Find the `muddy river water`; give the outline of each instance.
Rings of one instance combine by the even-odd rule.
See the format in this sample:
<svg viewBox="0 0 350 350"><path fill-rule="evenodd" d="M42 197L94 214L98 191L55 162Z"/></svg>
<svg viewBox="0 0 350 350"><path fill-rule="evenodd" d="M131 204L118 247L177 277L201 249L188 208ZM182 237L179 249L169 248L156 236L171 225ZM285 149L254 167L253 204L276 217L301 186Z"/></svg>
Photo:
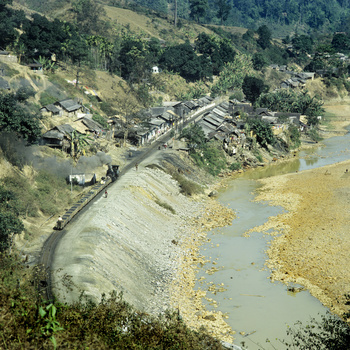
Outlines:
<svg viewBox="0 0 350 350"><path fill-rule="evenodd" d="M286 330L288 325L293 326L295 322L299 320L305 323L312 317L319 319L320 315L326 313L327 309L315 298L306 291L292 293L287 290L287 286L279 282L272 283L269 278L270 273L265 264L267 257L266 253L271 237L262 233L252 233L249 238L244 236L245 232L266 222L268 218L282 212L282 208L271 206L267 203L254 202L255 193L259 186L257 180L261 178L320 167L349 159L350 155L350 132L345 135L328 139L323 142L324 146L319 145L301 152L291 161L248 171L228 182L228 186L219 192L219 200L222 204L231 208L236 212L237 217L230 226L214 230L208 233L209 242L202 247L201 254L206 257L208 261L199 272L197 287L206 290L212 285L224 287L219 291L207 293L207 297L213 299L217 307L210 301L206 302L208 309L215 309L226 313L228 317L227 322L236 332L235 337L237 346L243 341L248 349L284 349L283 344L277 339L283 339L287 337ZM206 273L214 267L218 270L212 274Z"/></svg>

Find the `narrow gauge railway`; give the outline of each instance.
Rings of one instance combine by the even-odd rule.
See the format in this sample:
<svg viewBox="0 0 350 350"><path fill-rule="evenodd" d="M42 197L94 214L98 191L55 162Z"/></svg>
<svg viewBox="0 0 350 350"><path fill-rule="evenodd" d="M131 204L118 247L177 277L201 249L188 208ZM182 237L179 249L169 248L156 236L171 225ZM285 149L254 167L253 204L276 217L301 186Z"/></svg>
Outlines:
<svg viewBox="0 0 350 350"><path fill-rule="evenodd" d="M88 193L69 209L65 213L62 218L62 223L59 229L56 225L54 230L45 242L40 253L39 260L38 272L36 280L39 292L44 300L51 301L55 298L52 291L51 274L52 274L51 267L56 247L61 239L67 232L65 228L71 220L87 206L99 193L125 173L135 166L136 162L139 164L153 152L157 152L161 147L159 147L171 139L169 135L166 134L159 138L159 140L147 147L145 147L143 151L139 152L131 162L125 166L121 172L119 170L119 166L109 166L104 183L96 184ZM198 119L198 115L185 122L182 128ZM202 115L210 109L213 109L213 105L209 108L201 113Z"/></svg>
<svg viewBox="0 0 350 350"><path fill-rule="evenodd" d="M93 199L103 190L111 183L117 179L119 175L119 165L109 165L106 175L106 178L92 187L92 189L77 202L69 209L65 213L60 219L62 220L57 221L56 226L53 228L57 230L62 230L71 220L75 215L79 212Z"/></svg>
<svg viewBox="0 0 350 350"><path fill-rule="evenodd" d="M66 234L65 226L100 193L119 177L119 165L109 165L105 178L100 182L95 184L87 194L86 194L70 208L66 211L61 220L56 223L54 230L45 242L42 248L40 256L38 270L36 278L36 284L39 294L46 300L51 301L55 298L52 292L51 273L50 268L56 247L60 240Z"/></svg>

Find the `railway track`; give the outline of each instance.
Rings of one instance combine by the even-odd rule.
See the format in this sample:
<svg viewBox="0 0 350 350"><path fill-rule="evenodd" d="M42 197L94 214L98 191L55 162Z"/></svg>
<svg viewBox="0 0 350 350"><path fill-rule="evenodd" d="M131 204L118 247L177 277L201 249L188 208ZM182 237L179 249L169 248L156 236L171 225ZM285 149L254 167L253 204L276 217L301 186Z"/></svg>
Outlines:
<svg viewBox="0 0 350 350"><path fill-rule="evenodd" d="M54 301L54 295L52 289L52 265L56 248L60 241L68 231L66 227L72 220L76 219L78 215L88 209L90 204L103 193L103 190L112 185L113 181L108 178L104 184L99 183L92 187L92 189L69 209L65 213L62 217L61 227L55 227L50 235L44 243L40 253L36 285L42 298L47 301ZM167 141L170 137L163 137L158 141L143 150L126 165L119 174L119 177L123 175L133 168L134 168L136 163L140 163L158 149L159 145Z"/></svg>
<svg viewBox="0 0 350 350"><path fill-rule="evenodd" d="M56 248L60 241L68 231L65 227L81 213L88 209L89 205L98 197L105 188L113 185L113 181L105 181L105 184L97 184L90 190L88 194L83 197L69 209L66 212L62 217L64 223L62 227L54 229L44 243L40 253L36 285L38 286L38 290L43 299L47 301L54 301L54 295L52 289L52 265ZM172 138L169 135L165 134L152 144L142 150L127 164L124 167L119 173L118 177L122 176L134 167L136 163L140 163L153 153L158 151L159 146L167 142ZM199 117L197 116L186 122L184 127Z"/></svg>

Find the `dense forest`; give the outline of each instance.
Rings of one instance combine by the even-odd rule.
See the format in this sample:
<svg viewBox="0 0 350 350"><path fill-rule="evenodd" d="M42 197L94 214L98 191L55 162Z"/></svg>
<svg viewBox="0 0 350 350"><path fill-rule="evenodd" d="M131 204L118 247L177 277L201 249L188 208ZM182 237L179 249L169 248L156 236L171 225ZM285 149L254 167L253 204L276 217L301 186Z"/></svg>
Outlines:
<svg viewBox="0 0 350 350"><path fill-rule="evenodd" d="M276 30L276 34L280 33L280 29L284 27L295 30L296 32L305 33L315 30L326 32L333 31L348 31L349 24L350 6L349 0L333 0L329 1L323 0L314 1L298 0L284 0L280 1L274 0L136 0L132 1L114 0L104 0L100 2L114 6L127 6L134 9L137 5L145 7L174 16L175 10L178 18L189 20L195 20L202 24L213 24L231 26L241 26L253 29L257 29L261 24L267 24ZM67 0L50 1L36 0L20 0L20 2L25 3L37 10L44 11L55 9L66 5L71 2Z"/></svg>

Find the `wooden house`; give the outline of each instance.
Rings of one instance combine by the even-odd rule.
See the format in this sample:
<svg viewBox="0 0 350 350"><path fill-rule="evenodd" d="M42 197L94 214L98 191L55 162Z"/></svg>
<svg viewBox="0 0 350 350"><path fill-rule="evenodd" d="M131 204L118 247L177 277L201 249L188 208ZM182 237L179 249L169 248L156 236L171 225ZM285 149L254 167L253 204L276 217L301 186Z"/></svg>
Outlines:
<svg viewBox="0 0 350 350"><path fill-rule="evenodd" d="M54 116L61 116L62 114L60 109L53 104L49 104L41 108L40 111L43 116L53 117Z"/></svg>
<svg viewBox="0 0 350 350"><path fill-rule="evenodd" d="M78 113L82 113L84 110L83 106L79 103L76 101L72 99L66 99L55 103L55 106L61 110L62 111L62 115L65 116L70 117L77 116Z"/></svg>
<svg viewBox="0 0 350 350"><path fill-rule="evenodd" d="M41 144L41 145L45 145L49 147L58 148L60 148L68 152L70 148L70 141L72 137L72 134L75 129L69 124L63 124L54 127L42 135Z"/></svg>

